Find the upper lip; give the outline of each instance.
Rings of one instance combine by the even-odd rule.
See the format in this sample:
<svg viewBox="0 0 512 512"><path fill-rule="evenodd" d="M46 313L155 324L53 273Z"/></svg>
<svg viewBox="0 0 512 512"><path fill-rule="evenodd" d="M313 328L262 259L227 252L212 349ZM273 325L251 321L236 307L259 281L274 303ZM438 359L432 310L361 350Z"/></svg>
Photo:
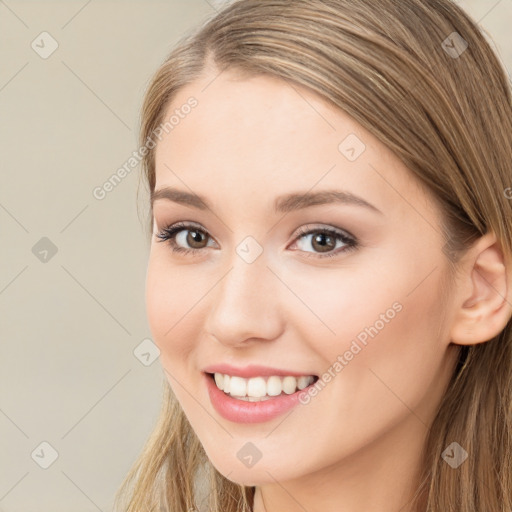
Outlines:
<svg viewBox="0 0 512 512"><path fill-rule="evenodd" d="M294 376L296 377L314 375L313 373L303 372L298 372L289 370L258 365L250 365L243 367L235 367L231 365L222 363L208 366L202 369L206 373L218 373L247 378L262 376Z"/></svg>

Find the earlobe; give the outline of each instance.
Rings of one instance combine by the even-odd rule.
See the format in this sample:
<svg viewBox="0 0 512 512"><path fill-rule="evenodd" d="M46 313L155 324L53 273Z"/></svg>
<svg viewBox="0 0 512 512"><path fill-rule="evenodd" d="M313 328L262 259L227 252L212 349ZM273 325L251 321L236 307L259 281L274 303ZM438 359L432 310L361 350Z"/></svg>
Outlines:
<svg viewBox="0 0 512 512"><path fill-rule="evenodd" d="M477 240L460 263L462 267L463 272L460 282L461 300L455 315L451 331L451 342L460 345L471 345L489 341L501 332L511 318L512 312L512 268L507 268L507 263L494 233L488 233Z"/></svg>

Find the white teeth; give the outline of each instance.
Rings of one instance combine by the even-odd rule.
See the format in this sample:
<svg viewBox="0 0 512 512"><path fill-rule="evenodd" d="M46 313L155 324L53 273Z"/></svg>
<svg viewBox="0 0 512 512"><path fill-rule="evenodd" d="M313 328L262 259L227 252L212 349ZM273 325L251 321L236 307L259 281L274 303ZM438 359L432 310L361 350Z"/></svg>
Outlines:
<svg viewBox="0 0 512 512"><path fill-rule="evenodd" d="M295 392L297 388L297 380L295 377L289 376L284 377L284 378L282 382L283 390L286 394L291 394Z"/></svg>
<svg viewBox="0 0 512 512"><path fill-rule="evenodd" d="M301 376L297 378L292 376L278 377L280 376L260 377L255 377L248 379L236 376L231 376L219 373L214 373L214 379L217 387L226 393L235 398L247 401L260 401L267 400L282 393L291 394L303 389L310 385L314 380L314 376Z"/></svg>
<svg viewBox="0 0 512 512"><path fill-rule="evenodd" d="M282 385L281 378L277 376L272 376L270 377L269 377L266 383L266 393L270 396L277 396L281 394L282 390Z"/></svg>
<svg viewBox="0 0 512 512"><path fill-rule="evenodd" d="M230 394L238 396L246 396L247 392L247 380L243 378L236 376L230 376Z"/></svg>
<svg viewBox="0 0 512 512"><path fill-rule="evenodd" d="M297 387L301 390L305 388L310 384L309 377L306 376L302 376L298 378L297 383Z"/></svg>
<svg viewBox="0 0 512 512"><path fill-rule="evenodd" d="M215 382L217 386L220 390L223 390L224 377L220 374L219 373L215 373L214 376Z"/></svg>
<svg viewBox="0 0 512 512"><path fill-rule="evenodd" d="M248 380L247 389L247 396L257 398L264 397L267 392L265 380L261 377L255 377L257 378L252 378ZM239 396L245 396L240 393L235 393Z"/></svg>

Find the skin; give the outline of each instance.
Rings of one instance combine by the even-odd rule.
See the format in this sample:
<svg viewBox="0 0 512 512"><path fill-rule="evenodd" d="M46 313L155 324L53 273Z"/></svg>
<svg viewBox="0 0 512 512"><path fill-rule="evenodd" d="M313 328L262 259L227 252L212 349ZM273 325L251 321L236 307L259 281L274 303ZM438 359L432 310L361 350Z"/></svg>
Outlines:
<svg viewBox="0 0 512 512"><path fill-rule="evenodd" d="M409 171L394 154L346 114L330 106L312 92L270 77L240 78L232 70L217 76L210 73L183 88L168 107L167 118L193 95L199 105L159 142L156 149L156 189L168 186L206 196L213 209L204 211L160 198L153 203L155 233L179 221L195 223L207 236L195 243L181 231L179 246L199 248L196 255L173 253L169 244L153 236L147 273L146 296L148 320L168 380L207 455L219 472L234 482L256 486L255 511L355 511L370 510L407 512L420 467L420 455L429 427L454 368L460 344L478 343L502 329L510 310L503 298L510 294L492 234L481 239L463 260L463 272L448 297L440 294L448 270L439 223L440 213ZM371 326L397 302L402 308L311 401L269 422L246 424L233 423L220 416L211 405L200 369L209 364L224 362L239 366L262 364L321 376L365 328ZM382 214L354 205L318 205L283 215L272 212L273 200L284 193L346 189L376 206ZM300 226L346 230L358 239L360 247L325 258L311 236L296 237ZM353 163L337 147L349 134L355 134L367 147ZM251 265L238 256L235 248L249 235L264 249ZM236 454L250 440L263 456L249 469ZM500 296L485 286L492 281ZM473 271L478 261L482 262L478 276ZM330 253L344 246L340 240Z"/></svg>

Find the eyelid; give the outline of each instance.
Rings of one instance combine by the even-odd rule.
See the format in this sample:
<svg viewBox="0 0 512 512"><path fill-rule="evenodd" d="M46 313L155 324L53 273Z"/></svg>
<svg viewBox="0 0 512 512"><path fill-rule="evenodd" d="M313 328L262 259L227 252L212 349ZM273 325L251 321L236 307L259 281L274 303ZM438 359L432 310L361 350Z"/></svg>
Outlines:
<svg viewBox="0 0 512 512"><path fill-rule="evenodd" d="M209 233L209 232L198 223L191 221L179 221L165 226L159 229L153 233L157 238L160 238L160 242L169 241L164 237L171 232L173 240L179 232L183 231L187 231L195 230L204 234L208 238L215 241L213 237ZM191 252L202 250L200 249L189 249L181 248L185 251L188 250Z"/></svg>
<svg viewBox="0 0 512 512"><path fill-rule="evenodd" d="M295 238L308 234L309 234L313 231L325 231L334 232L339 235L356 241L356 238L353 234L346 230L341 228L336 227L332 225L326 224L314 224L307 224L300 227L295 231Z"/></svg>
<svg viewBox="0 0 512 512"><path fill-rule="evenodd" d="M328 233L334 236L337 240L341 240L346 246L324 254L320 253L299 250L300 253L305 253L306 257L312 257L318 259L322 259L328 257L335 257L342 253L349 252L360 247L359 239L346 230L331 225L321 224L306 224L297 229L291 245L296 243L302 238L317 232L321 232ZM159 242L167 242L171 247L172 252L184 254L190 254L194 256L199 254L206 248L184 248L176 244L176 235L180 232L194 229L213 241L217 244L214 238L209 234L208 230L204 228L198 223L191 221L179 221L162 228L159 232L154 233L156 237L160 238Z"/></svg>
<svg viewBox="0 0 512 512"><path fill-rule="evenodd" d="M290 238L295 232L294 241L295 241L297 237L308 234L315 229L319 231L326 230L334 231L339 234L357 241L357 237L345 229L340 228L327 224L319 224L311 223L302 226L295 230L290 234ZM185 230L190 228L194 228L206 234L213 239L206 228L205 228L199 223L192 221L180 221L167 225L162 228L159 228L155 219L154 224L154 234L160 233L164 230L168 230L173 229L178 226Z"/></svg>
<svg viewBox="0 0 512 512"><path fill-rule="evenodd" d="M360 245L359 239L349 232L343 229L330 225L309 224L300 227L296 232L292 245L296 244L302 238L309 235L322 232L327 233L335 237L336 240L341 240L344 245L344 247L322 254L308 251L299 251L304 256L308 258L324 259L324 258L340 256L343 253L348 253L354 250L359 249Z"/></svg>

